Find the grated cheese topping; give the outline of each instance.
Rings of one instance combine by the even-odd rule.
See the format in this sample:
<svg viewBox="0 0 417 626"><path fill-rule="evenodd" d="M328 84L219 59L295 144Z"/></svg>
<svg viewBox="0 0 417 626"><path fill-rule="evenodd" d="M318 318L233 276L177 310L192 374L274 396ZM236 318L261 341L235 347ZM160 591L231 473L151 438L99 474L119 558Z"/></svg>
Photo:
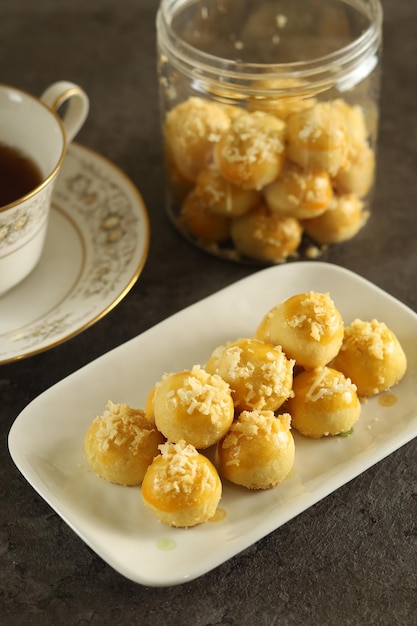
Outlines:
<svg viewBox="0 0 417 626"><path fill-rule="evenodd" d="M367 352L372 356L379 360L383 360L386 355L393 354L395 350L395 343L393 335L384 322L380 322L374 319L369 322L355 319L350 326L345 328L343 344L341 350L346 350L350 347L359 346L366 348Z"/></svg>
<svg viewBox="0 0 417 626"><path fill-rule="evenodd" d="M272 216L266 211L263 212L259 211L256 221L254 221L252 235L254 239L266 244L279 247L283 246L287 243L291 243L294 239L298 237L300 228L299 223L296 219L289 217L283 218Z"/></svg>
<svg viewBox="0 0 417 626"><path fill-rule="evenodd" d="M245 401L251 404L255 402L258 409L262 408L266 402L265 398L273 396L288 396L289 391L288 384L288 378L296 361L287 359L280 346L257 355L256 347L265 345L259 340L253 339L246 342L242 341L245 348L238 345L228 343L215 349L213 355L216 365L216 369L224 379L228 381L233 389L235 383L245 381Z"/></svg>
<svg viewBox="0 0 417 626"><path fill-rule="evenodd" d="M212 182L204 186L204 191L207 196L207 204L210 206L214 206L226 198L226 201L231 203L231 196L230 187L225 187L230 192L226 194L225 188L221 188L219 184L216 184ZM228 210L231 211L231 205Z"/></svg>
<svg viewBox="0 0 417 626"><path fill-rule="evenodd" d="M335 110L330 103L320 103L302 114L299 118L302 122L299 132L299 140L306 142L320 142L325 136L330 147L345 143L347 130L343 119L339 111Z"/></svg>
<svg viewBox="0 0 417 626"><path fill-rule="evenodd" d="M327 196L329 184L325 174L320 172L302 172L294 169L287 172L288 180L287 185L289 188L286 197L290 203L297 206L304 201L312 203L322 202Z"/></svg>
<svg viewBox="0 0 417 626"><path fill-rule="evenodd" d="M269 114L259 111L242 114L236 117L232 122L230 128L222 138L222 157L230 163L243 163L252 164L261 161L266 161L270 160L271 156L282 153L284 149L283 138L284 123L280 120Z"/></svg>
<svg viewBox="0 0 417 626"><path fill-rule="evenodd" d="M191 415L196 412L209 417L213 425L223 424L225 411L228 411L230 406L230 386L219 375L215 374L211 375L196 364L185 378L182 386L169 392L167 396L173 404L181 404L189 415Z"/></svg>
<svg viewBox="0 0 417 626"><path fill-rule="evenodd" d="M226 347L221 347L216 350L215 354L221 361L221 370L227 372L227 377L232 381L249 379L253 374L255 370L255 366L252 362L243 361L242 358L244 351L242 348L236 345L224 346Z"/></svg>
<svg viewBox="0 0 417 626"><path fill-rule="evenodd" d="M313 203L322 201L323 197L323 194L326 194L328 189L328 181L323 177L318 175L313 177L312 176L311 185L312 183L312 188L307 189L305 195L305 199L309 202Z"/></svg>
<svg viewBox="0 0 417 626"><path fill-rule="evenodd" d="M306 394L306 399L312 402L316 402L326 397L330 397L337 394L341 396L344 402L348 404L352 402L356 393L357 389L356 385L348 378L338 371L325 367L317 370L317 374Z"/></svg>
<svg viewBox="0 0 417 626"><path fill-rule="evenodd" d="M217 142L222 134L229 126L230 122L229 118L222 108L216 104L197 97L190 97L189 99L180 104L167 114L166 123L167 132L176 135L178 140L186 147L192 142L197 140L204 139L211 143Z"/></svg>
<svg viewBox="0 0 417 626"><path fill-rule="evenodd" d="M309 334L313 340L320 342L321 338L326 334L334 334L340 326L340 319L338 315L333 302L328 293L323 294L310 291L300 302L300 311L287 319L287 323L290 327L295 328L305 326L309 327Z"/></svg>
<svg viewBox="0 0 417 626"><path fill-rule="evenodd" d="M133 409L126 404L118 404L108 401L105 409L102 415L95 418L94 423L97 427L96 434L96 440L99 448L103 451L108 451L111 442L117 446L122 446L129 442L129 448L133 451L137 449L141 445L143 441L154 429L153 424L147 420L142 410L137 410Z"/></svg>
<svg viewBox="0 0 417 626"><path fill-rule="evenodd" d="M285 413L277 417L273 411L266 410L264 411L253 410L251 411L243 411L232 425L227 435L222 442L222 447L226 449L234 447L238 448L240 438L249 439L261 437L272 442L278 447L285 447L288 443L289 433L291 426L291 418L289 414Z"/></svg>
<svg viewBox="0 0 417 626"><path fill-rule="evenodd" d="M195 447L182 440L176 443L167 442L159 445L159 448L163 462L158 466L158 473L154 479L154 489L162 494L166 494L171 492L180 493L191 493L197 487L202 490L213 490L216 486L216 477L211 470L210 466L206 462L202 462L202 455L198 453Z"/></svg>

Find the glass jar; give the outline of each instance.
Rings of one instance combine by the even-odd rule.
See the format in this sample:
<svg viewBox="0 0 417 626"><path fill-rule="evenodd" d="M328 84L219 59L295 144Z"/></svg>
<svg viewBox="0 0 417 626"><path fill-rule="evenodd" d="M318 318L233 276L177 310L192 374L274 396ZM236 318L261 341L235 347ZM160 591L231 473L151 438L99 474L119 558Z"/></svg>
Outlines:
<svg viewBox="0 0 417 626"><path fill-rule="evenodd" d="M158 71L168 198L168 214L184 236L209 252L231 260L271 264L302 257L315 257L329 245L352 239L366 223L370 214L370 201L375 179L381 44L382 9L378 0L203 0L162 0L157 17Z"/></svg>

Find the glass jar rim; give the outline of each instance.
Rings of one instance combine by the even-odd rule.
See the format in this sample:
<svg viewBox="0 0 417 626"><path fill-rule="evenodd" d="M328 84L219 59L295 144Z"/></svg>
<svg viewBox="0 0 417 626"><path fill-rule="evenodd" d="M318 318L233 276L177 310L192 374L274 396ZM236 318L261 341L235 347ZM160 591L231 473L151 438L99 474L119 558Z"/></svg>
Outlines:
<svg viewBox="0 0 417 626"><path fill-rule="evenodd" d="M161 0L156 19L159 46L164 50L172 63L173 59L182 71L194 77L199 76L220 84L232 83L236 90L240 82L244 80L246 89L250 83L261 79L266 81L278 78L283 80L296 77L300 81L308 81L311 91L325 89L329 82L343 81L345 77L367 61L369 68L368 74L372 71L376 52L381 42L383 11L380 0L357 0L344 2L358 9L367 9L365 14L369 20L369 26L354 40L334 51L308 60L279 63L267 63L243 62L217 56L198 49L180 38L170 27L177 8L181 7L188 0ZM289 88L287 84L284 91L299 91L300 85ZM265 86L265 95L272 90ZM259 95L259 84L255 89ZM276 85L272 89L276 93Z"/></svg>

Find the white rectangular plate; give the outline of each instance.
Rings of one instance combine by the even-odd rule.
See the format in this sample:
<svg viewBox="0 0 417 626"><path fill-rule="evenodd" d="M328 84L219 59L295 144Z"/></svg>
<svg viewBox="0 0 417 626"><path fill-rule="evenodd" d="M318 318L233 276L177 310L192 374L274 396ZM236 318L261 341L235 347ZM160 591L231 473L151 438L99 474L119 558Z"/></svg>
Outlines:
<svg viewBox="0 0 417 626"><path fill-rule="evenodd" d="M403 304L369 282L347 270L322 262L300 262L266 269L250 276L182 311L89 364L58 383L30 403L17 418L10 431L9 448L15 464L33 487L81 538L103 559L116 570L133 581L150 586L166 586L186 582L209 571L274 530L415 437L417 433L417 315ZM229 340L252 335L266 312L288 296L311 290L330 293L346 324L357 317L367 320L375 318L385 322L397 335L407 354L408 368L405 378L392 390L398 400L393 406L383 407L378 396L364 404L361 417L351 436L312 441L294 434L296 445L295 469L282 484L273 490L253 492L225 483L220 507L225 513L224 519L184 530L163 526L142 504L139 487L128 488L110 484L99 478L89 469L83 455L83 439L92 419L103 411L108 399L143 409L149 391L165 372L174 372L204 363L215 347Z"/></svg>

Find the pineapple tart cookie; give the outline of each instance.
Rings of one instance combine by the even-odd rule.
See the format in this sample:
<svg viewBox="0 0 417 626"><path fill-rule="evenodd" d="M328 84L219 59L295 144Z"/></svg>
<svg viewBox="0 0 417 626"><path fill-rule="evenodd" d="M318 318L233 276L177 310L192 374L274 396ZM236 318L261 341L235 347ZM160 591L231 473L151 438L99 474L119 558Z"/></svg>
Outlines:
<svg viewBox="0 0 417 626"><path fill-rule="evenodd" d="M180 211L178 223L186 232L194 237L203 244L220 243L228 239L230 235L230 220L224 215L211 211L207 204L198 191L197 188L193 188L185 197L180 207Z"/></svg>
<svg viewBox="0 0 417 626"><path fill-rule="evenodd" d="M374 152L367 143L354 143L352 142L350 146L347 161L337 174L333 180L336 191L340 194L347 194L352 193L361 198L367 195L371 188L374 182L376 165L376 161Z"/></svg>
<svg viewBox="0 0 417 626"><path fill-rule="evenodd" d="M176 171L185 181L194 182L199 172L213 161L213 146L219 139L221 135L230 126L230 118L223 108L215 103L196 97L192 97L178 105L167 114L164 129L166 149L168 156Z"/></svg>
<svg viewBox="0 0 417 626"><path fill-rule="evenodd" d="M310 219L318 216L325 212L333 195L332 183L328 172L315 170L307 171L293 165L288 165L277 179L263 189L263 194L268 208L273 212L283 216L290 216L299 219Z"/></svg>
<svg viewBox="0 0 417 626"><path fill-rule="evenodd" d="M158 453L158 445L164 442L165 438L156 428L154 423L146 419L144 411L134 409L125 404L115 404L109 401L102 415L94 419L86 434L84 442L85 455L89 464L99 476L111 482L123 485L137 485L141 483L147 468Z"/></svg>
<svg viewBox="0 0 417 626"><path fill-rule="evenodd" d="M363 209L363 203L359 197L354 194L346 194L342 195L334 195L329 203L325 212L317 217L303 221L302 224L305 232L319 244L331 244L338 243L349 240L355 236L367 222L369 215L369 211Z"/></svg>
<svg viewBox="0 0 417 626"><path fill-rule="evenodd" d="M284 122L276 117L264 112L256 111L252 113L243 112L231 120L229 128L223 133L214 149L214 158L221 175L230 182L244 189L253 189L258 190L275 179L280 172L283 164L284 138Z"/></svg>
<svg viewBox="0 0 417 626"><path fill-rule="evenodd" d="M236 250L241 254L255 260L270 263L277 263L284 262L291 254L295 253L301 242L302 234L302 228L298 220L289 216L282 216L272 212L262 201L258 206L247 213L232 220L230 226L230 234Z"/></svg>
<svg viewBox="0 0 417 626"><path fill-rule="evenodd" d="M327 171L331 176L335 176L348 159L349 135L345 117L338 107L334 107L331 102L319 102L311 108L295 113L288 118L286 128L287 155L290 160L303 168L311 170Z"/></svg>
<svg viewBox="0 0 417 626"><path fill-rule="evenodd" d="M253 189L243 189L231 183L224 178L217 169L212 166L201 171L197 178L195 189L201 201L210 212L230 218L237 217L246 213L257 205L260 201L260 193Z"/></svg>
<svg viewBox="0 0 417 626"><path fill-rule="evenodd" d="M196 364L192 369L176 373L165 374L160 382L156 384L153 394L153 409L155 422L158 429L170 442L177 442L181 440L198 448L204 449L216 443L227 432L234 418L234 405L229 385L217 374L212 375Z"/></svg>
<svg viewBox="0 0 417 626"><path fill-rule="evenodd" d="M294 361L287 359L280 346L275 346L254 338L240 338L234 342L230 342L216 348L206 364L205 370L213 374L217 374L230 385L236 411L240 412L244 410L277 410L290 395L292 391L293 371Z"/></svg>
<svg viewBox="0 0 417 626"><path fill-rule="evenodd" d="M297 365L310 369L326 365L339 352L343 339L344 324L340 313L328 293L312 292L294 295L276 306L269 311L261 322L256 331L256 337L276 345L280 345L288 358L295 359Z"/></svg>
<svg viewBox="0 0 417 626"><path fill-rule="evenodd" d="M209 459L200 453L191 445L182 440L177 443L165 443L160 446L161 454L157 456L147 470L142 485L141 493L144 504L162 523L177 527L190 527L205 522L215 514L222 492L221 480L216 469Z"/></svg>
<svg viewBox="0 0 417 626"><path fill-rule="evenodd" d="M374 319L370 321L363 321L356 318L349 327L345 327L343 343L340 351L332 362L332 366L338 369L351 378L357 387L360 396L369 397L387 390L399 382L403 377L407 368L407 360L403 349L395 334L385 324Z"/></svg>
<svg viewBox="0 0 417 626"><path fill-rule="evenodd" d="M286 478L294 464L295 449L293 437L290 430L291 417L287 413L277 416L271 411L243 411L232 425L227 435L217 444L216 458L220 474L225 478L234 483L250 489L267 489L275 487Z"/></svg>
<svg viewBox="0 0 417 626"><path fill-rule="evenodd" d="M341 373L329 367L325 367L303 371L295 377L293 386L294 396L288 400L285 408L290 413L293 427L303 435L316 439L327 436L332 436L349 432L360 416L361 407L358 397L356 385Z"/></svg>

